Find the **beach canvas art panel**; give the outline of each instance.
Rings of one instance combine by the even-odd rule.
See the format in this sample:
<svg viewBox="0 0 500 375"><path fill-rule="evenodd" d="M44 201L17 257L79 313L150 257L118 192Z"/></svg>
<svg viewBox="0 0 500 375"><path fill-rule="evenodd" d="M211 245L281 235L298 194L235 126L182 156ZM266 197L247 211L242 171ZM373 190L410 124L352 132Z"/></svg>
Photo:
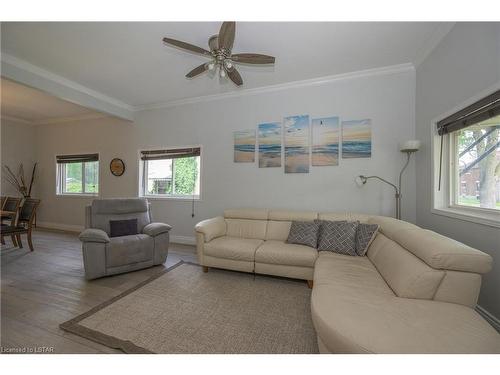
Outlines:
<svg viewBox="0 0 500 375"><path fill-rule="evenodd" d="M255 147L256 137L255 130L242 130L240 131L234 131L234 162L240 163L249 162L255 162Z"/></svg>
<svg viewBox="0 0 500 375"><path fill-rule="evenodd" d="M281 135L281 123L263 123L258 125L258 140L259 162L259 168L276 167L281 167L281 152L282 148Z"/></svg>
<svg viewBox="0 0 500 375"><path fill-rule="evenodd" d="M342 121L342 158L371 158L371 148L372 144L371 137L371 119L365 119L359 120Z"/></svg>
<svg viewBox="0 0 500 375"><path fill-rule="evenodd" d="M340 130L339 117L329 117L325 118L312 119L312 166L338 166L339 149L339 140Z"/></svg>
<svg viewBox="0 0 500 375"><path fill-rule="evenodd" d="M285 143L285 173L309 173L309 115L302 115L300 116L290 116L284 118L284 129L285 135L284 139Z"/></svg>

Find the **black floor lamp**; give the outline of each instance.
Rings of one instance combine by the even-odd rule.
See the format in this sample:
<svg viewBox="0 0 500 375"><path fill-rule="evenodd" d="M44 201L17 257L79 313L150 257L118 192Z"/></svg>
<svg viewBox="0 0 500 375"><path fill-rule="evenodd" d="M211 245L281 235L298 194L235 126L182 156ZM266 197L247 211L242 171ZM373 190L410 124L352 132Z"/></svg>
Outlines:
<svg viewBox="0 0 500 375"><path fill-rule="evenodd" d="M361 175L357 177L360 185L366 184L369 179L377 179L391 186L395 189L396 209L396 218L401 219L401 197L402 176L410 161L411 154L419 150L420 146L420 141L416 140L409 140L400 145L400 152L406 153L407 159L399 175L399 181L398 186L380 177L375 175L371 176L367 176Z"/></svg>

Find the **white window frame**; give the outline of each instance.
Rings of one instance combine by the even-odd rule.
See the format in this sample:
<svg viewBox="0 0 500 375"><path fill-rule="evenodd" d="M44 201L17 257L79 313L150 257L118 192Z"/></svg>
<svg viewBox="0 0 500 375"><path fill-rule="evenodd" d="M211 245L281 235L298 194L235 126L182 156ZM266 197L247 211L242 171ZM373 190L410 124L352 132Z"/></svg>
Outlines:
<svg viewBox="0 0 500 375"><path fill-rule="evenodd" d="M176 147L167 146L169 147L161 146L149 148L145 148L138 150L139 184L139 196L154 200L165 200L188 201L202 201L203 159L203 147L200 145L191 145L187 146L174 146ZM180 149L183 148L200 148L198 181L199 189L199 195L186 195L164 194L147 194L146 185L147 184L146 179L148 175L148 167L146 161L141 160L141 151L170 150ZM172 184L175 184L175 162L172 168Z"/></svg>
<svg viewBox="0 0 500 375"><path fill-rule="evenodd" d="M65 167L67 163L56 163L56 196L77 197L99 197L100 191L100 180L101 182L100 173L100 160L98 160L97 181L97 193L85 192L85 162L82 162L82 193L64 192L66 183L65 179L66 173Z"/></svg>
<svg viewBox="0 0 500 375"><path fill-rule="evenodd" d="M431 121L431 138L432 142L431 153L432 177L431 196L431 212L435 214L472 222L479 224L500 228L500 210L477 207L473 207L456 204L455 198L458 187L458 175L456 167L458 160L456 138L456 133L447 134L443 136L443 148L441 182L441 188L439 191L439 173L440 155L441 137L437 133L437 122L442 119L447 117L472 104L494 92L500 88L500 83L466 101L452 110L437 117Z"/></svg>

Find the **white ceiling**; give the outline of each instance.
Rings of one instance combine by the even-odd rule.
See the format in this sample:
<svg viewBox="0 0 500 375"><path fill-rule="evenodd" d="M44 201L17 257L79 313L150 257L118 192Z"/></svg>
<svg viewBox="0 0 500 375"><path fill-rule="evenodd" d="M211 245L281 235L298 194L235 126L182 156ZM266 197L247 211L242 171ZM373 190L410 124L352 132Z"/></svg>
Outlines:
<svg viewBox="0 0 500 375"><path fill-rule="evenodd" d="M100 116L104 116L92 110L63 100L43 92L3 78L1 80L1 113L2 117L27 123L38 124L42 124L59 121L63 119L82 118L87 118Z"/></svg>
<svg viewBox="0 0 500 375"><path fill-rule="evenodd" d="M208 74L189 80L184 77L188 71L207 60L203 57L163 45L161 37L168 36L207 48L208 36L218 33L220 22L191 22L107 23L1 23L1 51L133 106L139 106L239 90L231 82L212 77ZM417 62L432 45L444 24L436 22L377 23L371 22L342 23L338 22L316 23L292 22L237 22L233 52L254 52L274 55L276 59L275 67L245 66L238 67L244 81L243 89L254 88L392 65Z"/></svg>

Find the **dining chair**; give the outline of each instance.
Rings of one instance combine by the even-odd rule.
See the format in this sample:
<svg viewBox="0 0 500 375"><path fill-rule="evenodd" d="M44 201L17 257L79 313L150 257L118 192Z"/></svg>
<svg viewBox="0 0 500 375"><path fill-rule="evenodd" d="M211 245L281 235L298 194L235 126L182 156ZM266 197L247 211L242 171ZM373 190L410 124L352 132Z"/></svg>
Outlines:
<svg viewBox="0 0 500 375"><path fill-rule="evenodd" d="M10 225L14 225L16 221L17 216L19 212L19 208L21 204L22 200L21 198L13 197L5 197L5 200L2 205L0 220L0 224L3 226L5 220L10 221ZM10 235L14 246L17 246L16 239L15 235ZM2 232L1 240L1 244L5 244L4 236Z"/></svg>
<svg viewBox="0 0 500 375"><path fill-rule="evenodd" d="M18 246L19 248L23 248L21 237L22 234L27 234L27 238L29 247L31 251L34 251L34 247L32 241L32 234L33 222L35 217L36 211L40 203L39 199L26 198L14 223L10 225L6 225L2 224L1 229L1 233L2 239L6 235L14 236L16 242L15 246Z"/></svg>

